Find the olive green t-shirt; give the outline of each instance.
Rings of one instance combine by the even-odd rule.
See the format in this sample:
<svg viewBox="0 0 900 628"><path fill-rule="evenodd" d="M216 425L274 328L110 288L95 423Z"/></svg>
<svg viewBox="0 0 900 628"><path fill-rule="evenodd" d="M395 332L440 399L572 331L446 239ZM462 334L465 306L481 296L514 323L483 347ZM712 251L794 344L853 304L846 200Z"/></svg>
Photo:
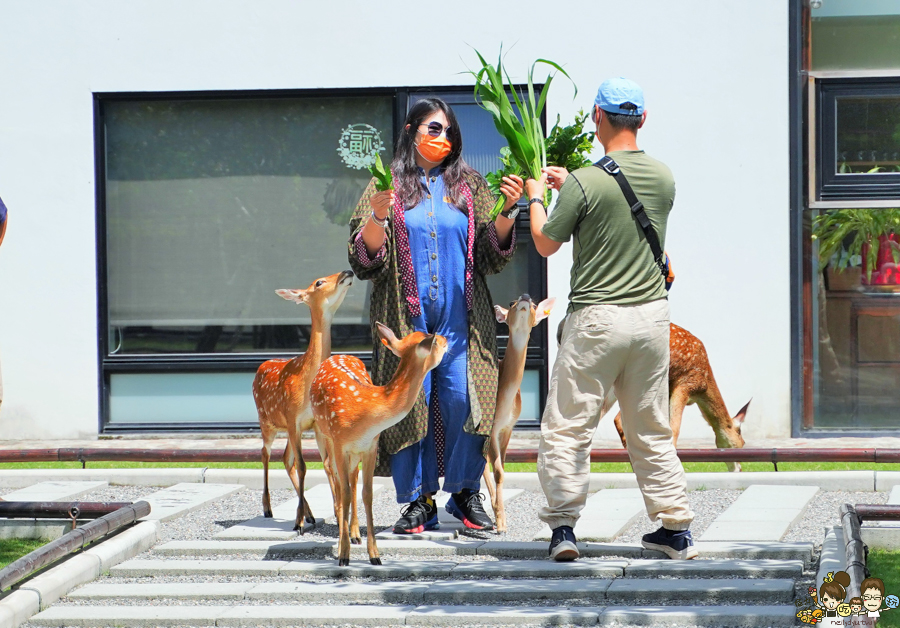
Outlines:
<svg viewBox="0 0 900 628"><path fill-rule="evenodd" d="M589 166L570 173L560 190L557 202L542 230L543 234L557 242L565 242L574 237L569 311L575 311L589 305L602 304L626 305L643 303L667 297L664 282L642 230L632 215L621 188L613 177L597 167ZM641 151L615 151L608 154L620 167L645 210L658 236L661 246L665 247L666 225L675 197L674 179L668 167Z"/></svg>

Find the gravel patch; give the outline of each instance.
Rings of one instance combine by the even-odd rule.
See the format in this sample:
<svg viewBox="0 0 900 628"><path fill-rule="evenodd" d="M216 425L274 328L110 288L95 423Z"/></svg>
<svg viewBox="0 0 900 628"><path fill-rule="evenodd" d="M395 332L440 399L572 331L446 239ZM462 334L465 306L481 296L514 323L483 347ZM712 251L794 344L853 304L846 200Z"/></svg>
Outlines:
<svg viewBox="0 0 900 628"><path fill-rule="evenodd" d="M795 522L783 539L785 542L800 541L812 541L820 545L824 537L825 529L841 524L840 520L839 507L845 503L856 504L885 504L889 496L888 492L857 492L835 491L820 491L811 501L801 519Z"/></svg>
<svg viewBox="0 0 900 628"><path fill-rule="evenodd" d="M704 532L717 516L726 510L741 494L742 490L712 489L688 491L687 495L690 506L695 515L691 528L692 536L696 539ZM642 535L658 530L660 522L651 522L647 516L642 515L635 523L616 539L617 542L628 543L640 543Z"/></svg>

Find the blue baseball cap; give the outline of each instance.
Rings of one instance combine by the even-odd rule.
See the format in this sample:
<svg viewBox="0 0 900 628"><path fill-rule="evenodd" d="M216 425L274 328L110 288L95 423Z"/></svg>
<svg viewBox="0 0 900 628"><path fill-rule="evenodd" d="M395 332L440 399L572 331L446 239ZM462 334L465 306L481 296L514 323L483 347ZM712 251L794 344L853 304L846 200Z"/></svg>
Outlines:
<svg viewBox="0 0 900 628"><path fill-rule="evenodd" d="M642 115L644 111L644 98L642 90L635 82L622 77L607 79L600 86L595 101L595 105L604 111L611 113L629 115Z"/></svg>

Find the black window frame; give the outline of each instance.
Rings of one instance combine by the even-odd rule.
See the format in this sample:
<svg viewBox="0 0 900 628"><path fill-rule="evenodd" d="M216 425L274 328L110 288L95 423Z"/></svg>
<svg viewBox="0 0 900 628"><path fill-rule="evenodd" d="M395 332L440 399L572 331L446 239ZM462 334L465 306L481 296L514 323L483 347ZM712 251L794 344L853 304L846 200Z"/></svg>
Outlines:
<svg viewBox="0 0 900 628"><path fill-rule="evenodd" d="M823 201L836 200L900 200L900 173L850 173L842 174L834 171L837 160L837 112L836 99L842 97L859 97L900 96L900 77L860 77L856 78L819 78L816 82L816 110L817 114L816 143L816 185L818 199Z"/></svg>
<svg viewBox="0 0 900 628"><path fill-rule="evenodd" d="M97 262L98 382L99 401L98 430L100 434L191 432L208 432L251 433L258 432L258 422L135 423L126 425L109 424L111 375L130 373L160 373L255 372L261 363L270 359L295 357L297 352L277 352L230 354L187 354L111 355L109 351L109 316L106 203L106 142L104 104L108 102L135 101L169 101L301 98L318 97L389 96L393 101L393 135L396 142L408 109L411 95L436 94L473 95L472 86L458 86L259 90L234 90L155 92L94 92L93 98L95 165L95 214ZM516 221L518 245L528 251L528 294L546 296L548 287L546 260L531 246L530 223L527 211L521 211ZM541 325L533 331L526 355L526 369L537 369L539 373L539 407L543 409L547 394L547 376L549 368L548 325ZM362 360L367 367L371 367L371 351L346 351ZM498 353L502 360L508 338L498 327ZM528 429L538 428L541 420L537 420L521 420L516 427ZM546 129L546 115L544 111L541 121ZM523 85L515 85L514 89L525 89Z"/></svg>

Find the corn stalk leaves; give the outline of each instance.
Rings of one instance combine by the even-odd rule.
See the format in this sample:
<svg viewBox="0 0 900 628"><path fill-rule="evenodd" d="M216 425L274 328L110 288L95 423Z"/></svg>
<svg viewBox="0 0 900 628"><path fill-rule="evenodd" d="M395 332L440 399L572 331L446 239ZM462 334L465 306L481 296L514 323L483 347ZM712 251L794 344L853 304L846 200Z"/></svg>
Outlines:
<svg viewBox="0 0 900 628"><path fill-rule="evenodd" d="M557 63L544 59L537 59L528 71L527 94L521 94L511 87L512 82L502 63L502 49L496 67L488 63L479 51L475 51L482 66L478 71L469 71L475 79L474 96L477 103L490 113L496 129L507 142L509 150L509 163L493 178L498 181L511 172L535 179L540 178L542 168L547 165L547 150L540 117L546 102L546 96L554 75L549 73L539 98L534 91L534 71L538 64L547 65L572 79ZM501 194L491 214L492 219L496 218L506 201L505 197ZM508 99L511 92L515 106Z"/></svg>
<svg viewBox="0 0 900 628"><path fill-rule="evenodd" d="M368 168L373 177L376 179L376 190L380 192L392 189L392 174L390 169L385 167L381 159L380 154L375 154L375 163Z"/></svg>

